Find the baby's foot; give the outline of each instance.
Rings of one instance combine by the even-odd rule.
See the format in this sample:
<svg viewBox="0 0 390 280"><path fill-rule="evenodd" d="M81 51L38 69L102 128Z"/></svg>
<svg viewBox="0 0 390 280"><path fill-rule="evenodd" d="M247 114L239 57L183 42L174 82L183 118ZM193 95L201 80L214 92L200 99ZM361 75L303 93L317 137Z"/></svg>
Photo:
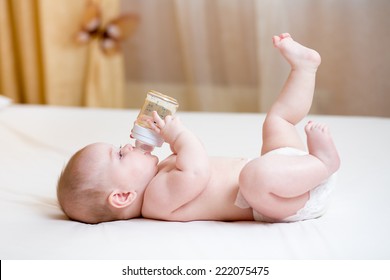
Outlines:
<svg viewBox="0 0 390 280"><path fill-rule="evenodd" d="M281 53L286 59L289 63L293 69L300 69L312 71L316 71L321 62L321 58L318 52L312 49L306 47L293 40L289 33L284 33L280 35L273 37L273 43L275 47L279 49Z"/></svg>
<svg viewBox="0 0 390 280"><path fill-rule="evenodd" d="M339 169L340 163L339 155L329 132L328 126L324 124L316 123L310 121L305 127L305 131L307 135L307 141L309 153L319 159L324 163L328 170L330 175L337 171Z"/></svg>

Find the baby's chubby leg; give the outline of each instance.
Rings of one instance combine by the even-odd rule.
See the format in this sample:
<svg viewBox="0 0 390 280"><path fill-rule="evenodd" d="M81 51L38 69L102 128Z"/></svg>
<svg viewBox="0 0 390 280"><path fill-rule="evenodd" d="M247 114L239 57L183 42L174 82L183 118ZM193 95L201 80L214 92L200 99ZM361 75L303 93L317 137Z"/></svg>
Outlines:
<svg viewBox="0 0 390 280"><path fill-rule="evenodd" d="M283 147L292 147L304 150L305 147L294 126L305 117L311 108L313 98L315 83L316 71L321 62L321 57L317 52L304 46L293 40L289 33L284 33L273 37L273 41L274 47L278 49L282 55L290 65L291 69L290 73L279 95L267 114L266 120L263 125L263 140L262 155L272 150Z"/></svg>
<svg viewBox="0 0 390 280"><path fill-rule="evenodd" d="M293 40L291 36L287 33L281 35L272 37L274 45L280 52L290 65L291 69L289 76L277 99L271 108L270 113L276 114L293 124L298 123L309 111L311 107L314 92L315 82L315 76L318 68L321 62L321 56L314 50L306 47Z"/></svg>
<svg viewBox="0 0 390 280"><path fill-rule="evenodd" d="M305 155L291 155L267 154L250 162L245 166L240 175L240 191L253 209L265 216L273 219L280 220L295 214L299 209L303 208L309 197L309 191L317 186L332 175L339 168L340 162L338 154L327 126L322 124L309 122L305 128L309 150L309 154Z"/></svg>
<svg viewBox="0 0 390 280"><path fill-rule="evenodd" d="M309 191L317 186L325 180L339 168L339 158L328 129L325 125L309 122L305 128L309 153L305 155L305 146L296 129L295 125L307 115L311 106L314 92L316 72L321 62L321 57L316 51L308 48L294 41L288 33L273 37L273 44L290 65L291 71L279 95L267 114L263 127L263 137L262 156L250 162L243 168L239 179L240 191L251 207L262 215L275 220L281 220L294 214L305 205L309 198ZM295 148L302 151L294 152L294 156L269 152L285 147Z"/></svg>

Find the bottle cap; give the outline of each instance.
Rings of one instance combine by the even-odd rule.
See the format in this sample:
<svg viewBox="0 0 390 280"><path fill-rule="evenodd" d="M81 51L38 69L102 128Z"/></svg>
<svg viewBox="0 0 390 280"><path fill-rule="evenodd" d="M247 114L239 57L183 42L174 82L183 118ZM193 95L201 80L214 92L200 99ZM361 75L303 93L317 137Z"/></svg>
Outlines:
<svg viewBox="0 0 390 280"><path fill-rule="evenodd" d="M132 135L135 139L140 141L148 145L154 146L161 147L164 142L164 141L157 133L150 129L142 127L142 126L135 124L132 130Z"/></svg>

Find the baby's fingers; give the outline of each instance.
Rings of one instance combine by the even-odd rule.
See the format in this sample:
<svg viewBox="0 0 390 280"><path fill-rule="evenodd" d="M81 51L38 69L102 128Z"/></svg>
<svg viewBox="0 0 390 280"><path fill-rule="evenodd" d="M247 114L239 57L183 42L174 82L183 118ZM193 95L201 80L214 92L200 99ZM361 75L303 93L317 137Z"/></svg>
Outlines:
<svg viewBox="0 0 390 280"><path fill-rule="evenodd" d="M155 112L154 110L152 114L155 126L156 126L161 129L165 126L165 121L161 119L161 118L156 111Z"/></svg>
<svg viewBox="0 0 390 280"><path fill-rule="evenodd" d="M160 133L160 129L161 128L157 127L156 122L152 121L154 120L149 119L148 121L147 119L147 122L149 126L149 128L157 133Z"/></svg>

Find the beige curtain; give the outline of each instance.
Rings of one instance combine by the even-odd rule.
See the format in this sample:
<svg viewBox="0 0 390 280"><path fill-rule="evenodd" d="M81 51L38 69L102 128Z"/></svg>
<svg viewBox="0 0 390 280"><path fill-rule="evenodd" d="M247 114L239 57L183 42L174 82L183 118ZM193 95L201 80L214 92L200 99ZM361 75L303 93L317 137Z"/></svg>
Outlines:
<svg viewBox="0 0 390 280"><path fill-rule="evenodd" d="M146 90L153 89L167 93L179 99L182 110L263 112L267 110L281 87L288 73L288 67L273 47L271 41L272 35L284 32L290 32L296 40L319 51L323 61L318 73L316 93L311 113L350 115L373 115L390 117L390 58L388 29L390 25L390 1L386 0L271 0L121 0L122 11L130 11L139 14L141 19L139 28L134 37L126 42L125 52L126 76L126 90L125 101L126 107L138 108L142 104Z"/></svg>
<svg viewBox="0 0 390 280"><path fill-rule="evenodd" d="M317 86L312 113L351 115L373 115L390 117L390 60L388 28L390 24L390 1L384 0L204 0L92 0L101 7L104 23L124 12L132 12L139 15L140 23L134 35L125 41L124 55L106 56L99 50L97 38L85 46L76 46L73 41L74 34L80 27L80 22L88 0L0 0L0 93L12 97L16 102L64 105L139 108L142 104L147 90L154 89L179 98L181 110L263 112L267 110L281 87L288 73L288 67L272 46L271 39L272 35L288 31L299 41L319 51L323 59L317 78Z"/></svg>
<svg viewBox="0 0 390 280"><path fill-rule="evenodd" d="M110 56L103 55L98 45L97 39L84 46L75 45L74 36L80 28L82 17L88 1L72 0L0 0L0 93L13 98L15 102L59 105L117 107L123 107L124 79L123 57L121 54ZM94 0L102 11L103 23L119 15L119 0Z"/></svg>

